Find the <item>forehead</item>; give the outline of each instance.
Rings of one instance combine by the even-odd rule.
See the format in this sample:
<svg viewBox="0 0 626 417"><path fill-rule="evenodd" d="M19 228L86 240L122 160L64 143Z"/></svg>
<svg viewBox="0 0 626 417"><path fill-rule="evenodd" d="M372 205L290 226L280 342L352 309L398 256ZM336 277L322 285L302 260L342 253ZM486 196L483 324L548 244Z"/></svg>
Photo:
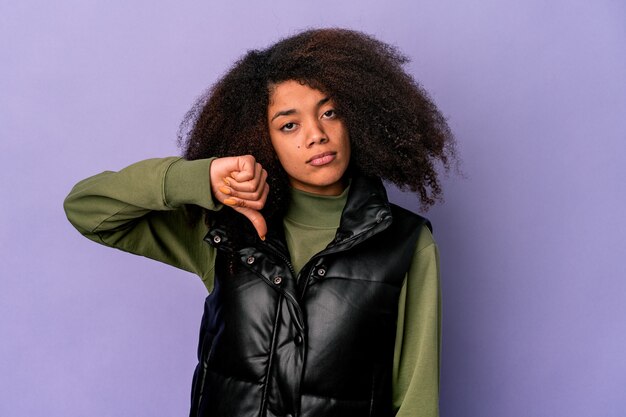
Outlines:
<svg viewBox="0 0 626 417"><path fill-rule="evenodd" d="M317 89L312 88L307 85L295 80L289 80L274 85L270 88L269 95L269 104L268 108L275 108L288 106L294 108L310 105L315 105L321 100L327 97L327 94Z"/></svg>

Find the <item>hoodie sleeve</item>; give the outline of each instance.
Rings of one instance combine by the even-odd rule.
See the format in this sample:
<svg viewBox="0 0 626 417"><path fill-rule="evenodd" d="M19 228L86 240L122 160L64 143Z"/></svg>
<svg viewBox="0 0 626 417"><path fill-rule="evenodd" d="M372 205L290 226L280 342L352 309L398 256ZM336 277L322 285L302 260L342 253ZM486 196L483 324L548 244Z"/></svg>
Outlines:
<svg viewBox="0 0 626 417"><path fill-rule="evenodd" d="M393 405L397 417L437 417L439 413L439 390L441 323L441 295L439 275L439 256L437 247L428 228L424 226L416 247L410 268L408 272L400 295L393 369Z"/></svg>
<svg viewBox="0 0 626 417"><path fill-rule="evenodd" d="M215 204L212 198L209 175L211 159L188 161L178 157L167 157L140 161L117 172L106 171L83 180L76 184L64 201L64 208L69 221L84 236L98 243L150 258L199 275L203 280L208 289L212 288L214 259L215 255L211 247L202 240L208 230L200 218L193 223L184 205L194 205L211 210L218 210L221 206Z"/></svg>

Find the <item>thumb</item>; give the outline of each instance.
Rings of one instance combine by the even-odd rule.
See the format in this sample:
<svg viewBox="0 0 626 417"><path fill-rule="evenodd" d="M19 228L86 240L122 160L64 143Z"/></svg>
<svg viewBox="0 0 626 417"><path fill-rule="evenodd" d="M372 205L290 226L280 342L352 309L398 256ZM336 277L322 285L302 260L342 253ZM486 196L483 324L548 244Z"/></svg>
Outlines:
<svg viewBox="0 0 626 417"><path fill-rule="evenodd" d="M260 238L264 240L267 233L267 226L266 221L262 214L258 211L250 208L242 207L238 207L234 209L239 212L247 218L252 224Z"/></svg>

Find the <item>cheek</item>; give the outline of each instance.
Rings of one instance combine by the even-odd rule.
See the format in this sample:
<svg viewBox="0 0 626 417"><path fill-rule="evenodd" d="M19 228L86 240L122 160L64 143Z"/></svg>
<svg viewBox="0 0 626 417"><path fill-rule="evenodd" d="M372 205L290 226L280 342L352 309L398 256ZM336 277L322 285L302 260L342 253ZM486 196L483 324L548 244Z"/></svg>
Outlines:
<svg viewBox="0 0 626 417"><path fill-rule="evenodd" d="M347 131L344 131L343 134L342 139L343 137L342 146L342 147L347 154L350 155L351 148L350 139L348 134Z"/></svg>
<svg viewBox="0 0 626 417"><path fill-rule="evenodd" d="M349 134L347 129L343 123L340 123L336 128L334 132L335 137L340 138L341 143L340 145L344 151L350 149L350 143Z"/></svg>
<svg viewBox="0 0 626 417"><path fill-rule="evenodd" d="M273 143L274 150L277 155L278 155L279 159L287 159L293 152L293 151L289 145L284 143L280 143L276 142L277 143Z"/></svg>
<svg viewBox="0 0 626 417"><path fill-rule="evenodd" d="M295 165L295 161L296 151L297 146L293 145L294 146L282 144L278 145L273 140L272 142L273 148L283 168L287 171L291 171Z"/></svg>

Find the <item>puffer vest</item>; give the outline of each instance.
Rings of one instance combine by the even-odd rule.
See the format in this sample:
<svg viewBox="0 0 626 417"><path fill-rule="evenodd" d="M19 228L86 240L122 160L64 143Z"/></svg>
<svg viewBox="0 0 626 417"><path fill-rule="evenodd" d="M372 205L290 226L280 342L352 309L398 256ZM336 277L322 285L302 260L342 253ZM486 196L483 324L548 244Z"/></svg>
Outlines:
<svg viewBox="0 0 626 417"><path fill-rule="evenodd" d="M213 227L204 239L217 249L214 288L206 299L198 349L198 362L193 379L190 417L349 417L372 416L388 417L392 415L391 378L399 293L408 270L419 234L427 220L388 202L385 190L379 179L353 178L335 238L324 250L313 256L296 277L282 233L269 233L264 242L259 239L249 245L235 246L221 228Z"/></svg>

